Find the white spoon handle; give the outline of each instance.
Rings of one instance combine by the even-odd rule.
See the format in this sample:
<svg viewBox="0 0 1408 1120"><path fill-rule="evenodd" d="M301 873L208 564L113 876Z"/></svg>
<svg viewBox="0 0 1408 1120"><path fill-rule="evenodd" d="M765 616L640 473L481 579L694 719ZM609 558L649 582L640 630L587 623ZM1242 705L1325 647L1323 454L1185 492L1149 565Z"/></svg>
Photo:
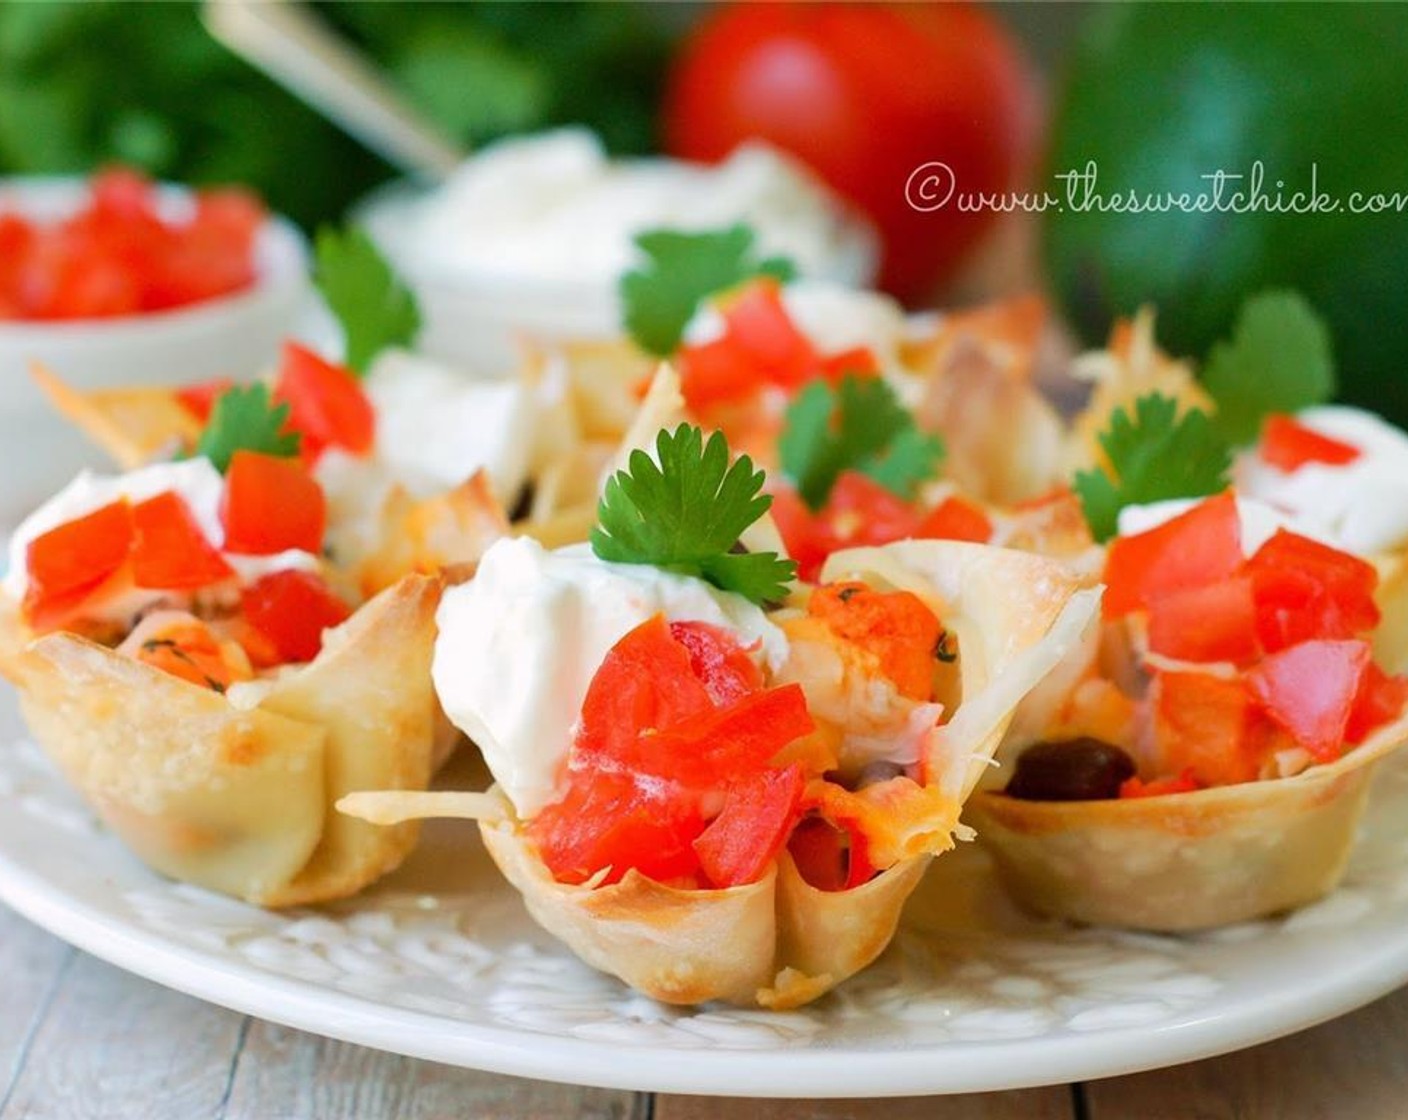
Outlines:
<svg viewBox="0 0 1408 1120"><path fill-rule="evenodd" d="M442 180L463 160L467 150L450 140L412 108L364 56L299 4L285 0L205 0L202 17L208 30L218 40L398 168L419 179Z"/></svg>

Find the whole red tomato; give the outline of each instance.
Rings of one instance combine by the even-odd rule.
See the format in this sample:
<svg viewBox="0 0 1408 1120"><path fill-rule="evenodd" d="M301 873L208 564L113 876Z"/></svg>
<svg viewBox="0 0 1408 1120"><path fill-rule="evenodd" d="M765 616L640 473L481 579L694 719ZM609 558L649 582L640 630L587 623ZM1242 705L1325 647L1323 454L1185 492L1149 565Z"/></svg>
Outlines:
<svg viewBox="0 0 1408 1120"><path fill-rule="evenodd" d="M672 155L703 161L722 160L742 140L760 137L798 156L875 220L883 239L881 287L908 301L921 300L950 275L997 215L992 210L960 211L957 195L1013 189L1030 165L1037 132L1039 99L1021 54L1001 25L981 8L956 4L886 6L793 3L728 5L707 16L690 35L671 70L664 107L665 142ZM945 170L950 168L956 188L946 204L926 211L911 204L929 207L948 190Z"/></svg>

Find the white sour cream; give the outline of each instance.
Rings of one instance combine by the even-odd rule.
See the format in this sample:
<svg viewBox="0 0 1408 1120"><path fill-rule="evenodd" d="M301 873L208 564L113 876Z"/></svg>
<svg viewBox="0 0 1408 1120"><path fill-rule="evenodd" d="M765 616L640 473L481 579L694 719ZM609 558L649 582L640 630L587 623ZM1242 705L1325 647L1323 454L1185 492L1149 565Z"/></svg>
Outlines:
<svg viewBox="0 0 1408 1120"><path fill-rule="evenodd" d="M1302 411L1296 418L1299 423L1320 434L1358 448L1360 455L1343 466L1311 462L1289 473L1267 463L1253 451L1239 458L1236 471L1240 491L1286 512L1308 533L1350 552L1366 556L1408 547L1408 434L1367 411L1347 406L1323 406Z"/></svg>
<svg viewBox="0 0 1408 1120"><path fill-rule="evenodd" d="M611 286L637 259L633 236L648 228L714 229L745 221L758 233L762 253L788 255L802 273L860 285L873 277L877 254L874 232L800 163L767 145L747 143L718 165L708 166L662 158L610 160L597 136L584 128L566 128L491 144L461 166L439 190L414 201L368 208L367 226L395 261L410 274L502 279L509 282Z"/></svg>
<svg viewBox="0 0 1408 1120"><path fill-rule="evenodd" d="M732 631L774 671L787 657L786 637L756 606L740 596L718 590L701 581L643 565L610 564L597 559L584 544L550 552L529 538L498 541L485 555L473 580L445 592L437 617L439 629L432 670L437 693L448 717L478 745L492 774L525 820L555 799L561 767L569 750L588 686L610 648L629 631L660 612L673 620L700 620Z"/></svg>

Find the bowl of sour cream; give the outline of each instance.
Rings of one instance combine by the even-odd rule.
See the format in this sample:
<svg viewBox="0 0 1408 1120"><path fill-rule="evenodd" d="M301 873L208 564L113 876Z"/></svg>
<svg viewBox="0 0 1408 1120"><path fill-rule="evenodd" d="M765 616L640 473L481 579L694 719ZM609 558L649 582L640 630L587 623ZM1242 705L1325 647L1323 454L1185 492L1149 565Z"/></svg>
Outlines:
<svg viewBox="0 0 1408 1120"><path fill-rule="evenodd" d="M617 291L620 277L637 263L636 234L656 227L708 231L743 222L754 228L761 254L790 257L802 277L855 287L867 285L875 276L879 245L871 226L794 159L764 145L744 145L722 164L707 166L663 158L611 159L590 130L571 128L497 142L463 164L445 183L428 191L396 183L372 195L355 215L418 295L424 326L417 345L425 352L481 373L503 373L517 364L522 339L606 338L620 334L621 314Z"/></svg>

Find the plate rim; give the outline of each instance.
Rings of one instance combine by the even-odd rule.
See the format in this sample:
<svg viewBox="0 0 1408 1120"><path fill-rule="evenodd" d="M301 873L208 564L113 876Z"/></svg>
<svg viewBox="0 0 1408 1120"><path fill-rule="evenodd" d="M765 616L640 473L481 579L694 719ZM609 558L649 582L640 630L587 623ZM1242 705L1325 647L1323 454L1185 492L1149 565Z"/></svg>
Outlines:
<svg viewBox="0 0 1408 1120"><path fill-rule="evenodd" d="M1408 937L1386 940L1378 952L1358 953L1342 967L1319 973L1307 985L1281 989L1263 1000L1242 999L1220 1014L1185 1012L1158 1024L1109 1032L879 1048L716 1049L659 1044L632 1047L632 1062L621 1063L622 1043L547 1035L525 1029L445 1020L430 1013L402 1008L228 959L154 931L137 930L60 887L0 849L0 900L48 933L120 969L179 992L243 1014L321 1036L415 1058L492 1073L614 1090L694 1095L814 1099L945 1095L1033 1088L1123 1075L1195 1061L1267 1042L1323 1023L1364 1005L1408 982Z"/></svg>

